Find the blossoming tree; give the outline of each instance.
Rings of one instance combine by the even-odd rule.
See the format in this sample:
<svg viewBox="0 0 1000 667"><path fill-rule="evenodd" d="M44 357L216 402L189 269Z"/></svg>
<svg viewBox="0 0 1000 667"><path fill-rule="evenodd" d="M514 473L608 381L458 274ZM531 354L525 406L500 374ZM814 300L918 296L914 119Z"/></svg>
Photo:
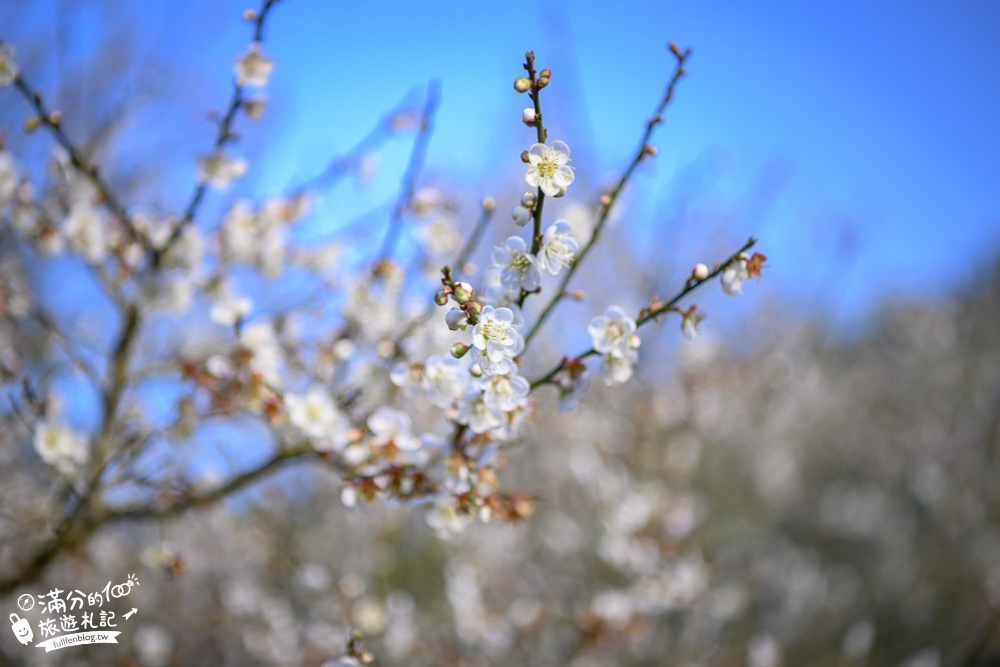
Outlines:
<svg viewBox="0 0 1000 667"><path fill-rule="evenodd" d="M420 113L396 112L383 127L415 126L414 146L398 200L370 257L361 269L338 263L331 245L295 245L288 231L310 215L310 184L276 199L235 202L217 222L201 216L203 202L248 173L247 161L234 156L237 124L267 112L262 90L280 73L264 44L265 28L278 2L269 0L245 15L253 32L247 49L235 59L233 87L212 144L196 159L197 179L188 198L163 213L118 191L102 166L65 127L63 116L31 82L10 44L0 46L0 93L10 105L19 95L29 111L23 129L53 141L48 177L42 180L9 151L0 150L0 209L3 221L0 309L3 318L4 446L16 452L12 481L45 480L23 503L32 520L5 526L0 593L14 592L115 525L164 520L227 498L297 460L335 472L343 506L400 501L445 537L474 524L530 518L536 499L499 481L518 444L554 393L562 410L575 406L595 369L608 386L627 383L640 363L640 331L675 314L685 337L694 338L704 314L693 305L681 306L691 293L718 280L726 294L739 295L746 280L760 275L765 257L751 252L753 238L711 264L694 263L689 276L666 301L652 296L637 313L615 303L592 303L591 348L563 350L561 358L538 358L534 342L564 300L580 295L570 289L638 168L658 154L652 140L685 73L690 52L670 44L674 70L619 180L594 197L593 223L583 236L566 220L547 219L545 203L574 189L577 173L566 141L549 138L542 106L554 77L528 52L512 93L528 96L521 120L534 134L510 171L522 174L527 188L513 207L487 196L464 241L446 223L421 225L423 252L432 259L443 257L432 280L413 264L413 251L400 250L400 238L416 220L446 213L447 206L434 191L420 188L420 171L438 100L432 86ZM69 304L42 293L26 266L69 256L100 292L89 304ZM260 459L217 476L203 474L215 430L224 426L267 447ZM472 263L487 228L512 224L508 237L492 249L483 271ZM61 379L72 376L97 398L86 419L72 417L88 410L60 392ZM266 294L284 281L308 281L304 296L280 305ZM355 635L349 636L344 663L372 660ZM95 333L80 306L103 323ZM339 162L312 182L336 177ZM680 559L676 568L701 567Z"/></svg>

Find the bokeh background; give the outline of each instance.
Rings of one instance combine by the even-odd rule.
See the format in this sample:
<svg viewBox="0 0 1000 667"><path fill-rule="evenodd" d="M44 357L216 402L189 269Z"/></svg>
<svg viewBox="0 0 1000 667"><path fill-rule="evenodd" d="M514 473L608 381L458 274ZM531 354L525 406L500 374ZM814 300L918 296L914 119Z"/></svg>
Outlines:
<svg viewBox="0 0 1000 667"><path fill-rule="evenodd" d="M519 119L527 100L511 88L527 48L554 74L543 98L548 134L570 144L578 178L566 200L547 204L550 216L581 217L624 168L672 70L668 40L694 49L688 72L654 142L661 153L640 167L599 251L578 281L589 301L567 306L538 351L552 358L587 345L585 322L610 302L637 309L653 294L675 293L695 262L721 260L752 234L768 258L765 274L738 300L707 292L693 297L709 314L702 339L687 344L672 324L644 334L644 370L632 386L607 390L595 385L578 414L557 416L550 400L509 458L506 484L544 498L531 520L510 526L482 525L442 542L411 508L342 509L337 476L322 470L284 472L232 502L173 521L108 529L82 551L58 561L34 587L75 577L98 582L130 568L142 571L145 623L118 651L79 649L72 664L323 664L341 651L348 626L363 627L380 664L475 665L904 665L911 667L995 664L1000 623L1000 508L996 488L1000 442L1000 186L1000 6L992 2L535 3L513 6L441 3L357 3L282 0L265 32L265 49L277 62L264 119L238 127L250 174L205 204L198 223L211 230L233 200L281 194L304 183L358 143L393 108L419 109L433 78L442 93L420 184L447 193L463 229L471 229L482 196L496 196L499 210L490 243L514 232L505 215L523 190L518 154L535 140ZM242 3L10 1L0 7L0 39L15 45L22 70L64 112L71 137L102 137L108 173L132 200L169 212L182 204L196 175L193 156L209 146L215 130L204 115L229 99L233 61L248 42ZM344 269L365 266L396 200L414 134L389 135L351 167L351 176L318 193L312 213L291 232L296 243L339 238ZM0 91L0 117L8 149L41 175L50 139L19 131L28 107L6 88ZM71 266L35 266L33 281L55 306ZM86 426L92 395L67 395L68 411ZM8 467L31 455L28 440L6 439ZM403 258L419 257L417 223L404 236ZM2 660L31 665L5 635ZM272 307L295 292L269 291Z"/></svg>

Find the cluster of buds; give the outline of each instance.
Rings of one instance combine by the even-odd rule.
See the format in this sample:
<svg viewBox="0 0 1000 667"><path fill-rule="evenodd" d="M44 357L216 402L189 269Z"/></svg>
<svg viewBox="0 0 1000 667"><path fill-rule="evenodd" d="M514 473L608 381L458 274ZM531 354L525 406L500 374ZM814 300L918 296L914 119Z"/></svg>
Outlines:
<svg viewBox="0 0 1000 667"><path fill-rule="evenodd" d="M476 300L476 290L466 281L454 281L451 275L451 268L446 266L442 268L443 277L441 282L443 286L435 296L434 301L436 305L445 306L451 298L458 304L458 308L453 308L446 316L447 325L452 330L464 329L468 325L475 325L479 322L478 317L483 312L483 305Z"/></svg>

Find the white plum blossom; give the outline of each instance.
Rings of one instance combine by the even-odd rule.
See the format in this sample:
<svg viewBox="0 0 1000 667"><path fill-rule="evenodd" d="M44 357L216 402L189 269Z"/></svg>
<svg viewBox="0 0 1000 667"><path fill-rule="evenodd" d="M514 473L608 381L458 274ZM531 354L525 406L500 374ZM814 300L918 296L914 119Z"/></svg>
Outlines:
<svg viewBox="0 0 1000 667"><path fill-rule="evenodd" d="M568 221L560 220L549 227L544 233L537 260L540 269L548 272L554 276L559 274L564 268L568 268L572 263L579 248L578 243L570 236L571 230Z"/></svg>
<svg viewBox="0 0 1000 667"><path fill-rule="evenodd" d="M630 340L637 329L636 321L625 314L623 310L616 306L609 307L603 316L596 317L590 322L588 329L593 341L594 350L602 354L625 358L629 356L633 347Z"/></svg>
<svg viewBox="0 0 1000 667"><path fill-rule="evenodd" d="M0 208L13 198L17 190L19 182L17 167L12 155L8 151L0 150Z"/></svg>
<svg viewBox="0 0 1000 667"><path fill-rule="evenodd" d="M289 422L307 437L315 439L332 438L345 429L343 420L337 408L327 392L323 387L316 385L309 388L305 395L290 393L285 393L285 404L287 409Z"/></svg>
<svg viewBox="0 0 1000 667"><path fill-rule="evenodd" d="M604 379L606 385L610 386L624 383L631 379L633 372L633 366L637 359L637 353L632 349L627 356L622 356L611 354L604 354L602 361L602 372Z"/></svg>
<svg viewBox="0 0 1000 667"><path fill-rule="evenodd" d="M263 321L253 323L243 328L240 334L240 342L243 347L252 354L249 364L250 370L259 375L268 383L274 386L280 386L280 379L279 370L282 358L282 351L274 329L270 322Z"/></svg>
<svg viewBox="0 0 1000 667"><path fill-rule="evenodd" d="M241 86L265 87L274 67L273 59L262 53L259 42L252 42L244 54L237 59L234 67L237 84Z"/></svg>
<svg viewBox="0 0 1000 667"><path fill-rule="evenodd" d="M220 290L217 298L210 311L210 317L212 321L223 326L230 327L234 326L237 321L243 319L251 312L252 302L249 298L240 296L233 293L224 285Z"/></svg>
<svg viewBox="0 0 1000 667"><path fill-rule="evenodd" d="M448 355L433 355L427 358L424 368L424 379L428 397L432 404L443 409L448 409L465 394L472 378L468 371L468 363Z"/></svg>
<svg viewBox="0 0 1000 667"><path fill-rule="evenodd" d="M541 143L535 143L527 151L529 163L527 167L525 178L529 185L540 188L547 195L553 197L561 197L574 180L575 176L573 169L567 165L570 160L570 149L564 142L557 140L547 146Z"/></svg>
<svg viewBox="0 0 1000 667"><path fill-rule="evenodd" d="M90 263L96 264L103 261L107 252L107 223L105 214L100 208L96 207L88 201L78 201L72 207L65 223L65 233L70 243L71 247Z"/></svg>
<svg viewBox="0 0 1000 667"><path fill-rule="evenodd" d="M378 447L385 447L391 445L400 450L414 450L420 448L420 439L412 437L411 428L411 420L408 414L382 405L367 420L368 428L372 432L371 445Z"/></svg>
<svg viewBox="0 0 1000 667"><path fill-rule="evenodd" d="M499 375L488 378L484 378L483 389L484 402L490 407L505 412L510 412L518 409L524 405L527 401L530 390L530 383L524 376L517 375L516 366L509 374Z"/></svg>
<svg viewBox="0 0 1000 667"><path fill-rule="evenodd" d="M504 426L504 416L501 410L488 404L483 393L477 388L468 391L459 404L456 419L460 424L467 425L473 433L485 433Z"/></svg>
<svg viewBox="0 0 1000 667"><path fill-rule="evenodd" d="M0 87L6 86L12 83L18 75L18 69L14 60L14 50L11 46L0 43Z"/></svg>
<svg viewBox="0 0 1000 667"><path fill-rule="evenodd" d="M492 254L492 266L500 271L500 280L503 287L508 293L519 294L522 289L529 291L537 288L540 282L540 275L536 262L536 258L529 253L525 240L517 236L510 236L502 246L496 246Z"/></svg>
<svg viewBox="0 0 1000 667"><path fill-rule="evenodd" d="M479 362L482 372L486 375L503 374L509 372L512 366L512 360L523 348L523 340L518 330L518 326L515 322L515 314L510 308L502 307L497 309L492 306L485 306L473 331L472 345L482 352Z"/></svg>
<svg viewBox="0 0 1000 667"><path fill-rule="evenodd" d="M749 279L749 275L747 267L747 258L743 254L728 264L722 272L720 278L723 291L728 295L735 296L743 295L742 284Z"/></svg>
<svg viewBox="0 0 1000 667"><path fill-rule="evenodd" d="M88 440L82 435L77 433L66 427L43 421L36 426L34 437L34 446L41 459L47 464L55 468L62 474L68 476L73 474L86 463L89 457Z"/></svg>
<svg viewBox="0 0 1000 667"><path fill-rule="evenodd" d="M182 231L176 241L169 249L164 258L166 266L178 268L188 271L194 271L201 265L204 249L204 240L198 228L193 224L187 224Z"/></svg>
<svg viewBox="0 0 1000 667"><path fill-rule="evenodd" d="M222 151L216 151L212 153L199 156L197 163L197 175L199 183L209 185L218 190L225 190L233 179L243 176L247 170L247 162L242 159L230 159Z"/></svg>
<svg viewBox="0 0 1000 667"><path fill-rule="evenodd" d="M683 313L683 317L681 327L684 337L689 341L693 341L700 333L700 325L706 316L693 305L688 311Z"/></svg>

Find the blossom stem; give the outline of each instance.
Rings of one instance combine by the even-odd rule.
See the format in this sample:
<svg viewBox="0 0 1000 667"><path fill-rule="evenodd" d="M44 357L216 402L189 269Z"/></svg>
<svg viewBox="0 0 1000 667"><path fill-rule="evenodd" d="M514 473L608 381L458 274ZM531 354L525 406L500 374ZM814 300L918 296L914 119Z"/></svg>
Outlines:
<svg viewBox="0 0 1000 667"><path fill-rule="evenodd" d="M158 268L163 258L181 236L185 227L192 223L203 200L209 185L205 182L200 182L195 187L190 197L183 216L173 228L164 246L152 250L152 269ZM244 87L235 81L227 110L219 124L212 151L218 151L235 138L231 128L239 111L243 106L243 95ZM266 19L277 0L264 0L261 9L255 16L253 42L263 42L263 32Z"/></svg>
<svg viewBox="0 0 1000 667"><path fill-rule="evenodd" d="M757 240L751 237L743 246L724 261L716 266L703 280L688 280L684 288L668 301L653 308L636 320L637 329L641 327L657 317L674 309L678 302L698 287L722 273L729 264L737 260L741 254L745 252L756 244ZM531 390L551 382L556 375L566 367L598 353L595 348L592 347L570 360L565 359L544 375L531 382Z"/></svg>
<svg viewBox="0 0 1000 667"><path fill-rule="evenodd" d="M684 64L692 52L688 49L682 52L674 52L677 62L672 76L658 105L654 114L648 122L633 158L615 186L602 201L600 213L590 238L561 279L549 302L540 314L525 338L525 346L527 346L558 303L566 294L567 285L582 262L596 243L615 203L639 163L648 152L649 142L657 126L663 122L663 114L671 101L677 84L686 72Z"/></svg>
<svg viewBox="0 0 1000 667"><path fill-rule="evenodd" d="M537 74L534 65L535 54L531 51L527 51L524 68L527 72L530 83L529 96L532 101L535 114L535 125L537 142L544 144L547 138L547 133L545 129L540 104L540 87ZM540 249L542 240L541 224L545 194L539 185L536 194L536 202L532 212L531 254L536 256ZM522 289L517 302L518 307L522 307L525 300L530 292Z"/></svg>
<svg viewBox="0 0 1000 667"><path fill-rule="evenodd" d="M402 216L410 205L414 194L417 179L423 166L430 137L433 127L433 122L440 95L440 82L433 78L428 85L428 91L418 132L414 142L409 161L403 180L400 196L392 212L375 266L380 264L391 256L401 228Z"/></svg>

